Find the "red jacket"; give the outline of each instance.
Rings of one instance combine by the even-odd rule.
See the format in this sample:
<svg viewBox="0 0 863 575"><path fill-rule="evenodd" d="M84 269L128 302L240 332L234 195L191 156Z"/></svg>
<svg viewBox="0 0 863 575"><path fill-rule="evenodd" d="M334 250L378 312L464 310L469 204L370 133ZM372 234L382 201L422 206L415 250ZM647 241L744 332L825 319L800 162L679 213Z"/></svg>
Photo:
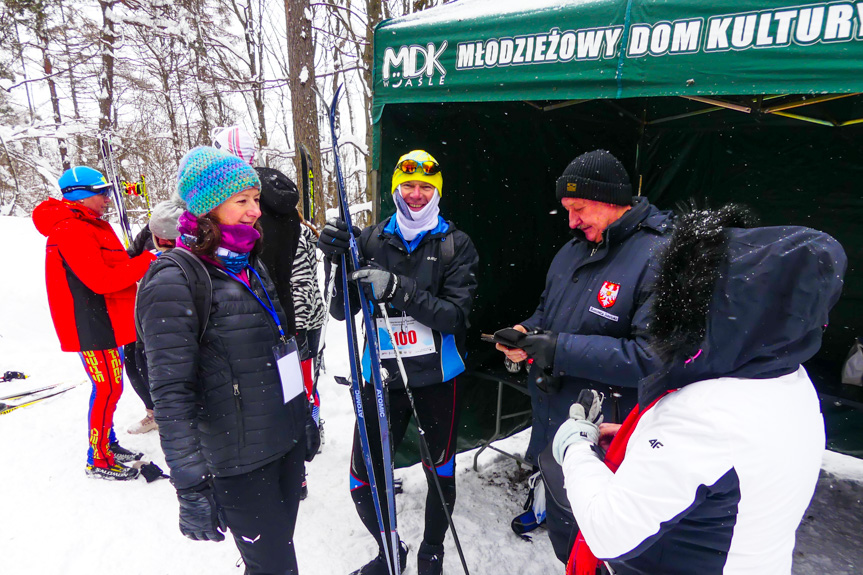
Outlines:
<svg viewBox="0 0 863 575"><path fill-rule="evenodd" d="M110 225L97 217L96 213L79 203L48 199L35 208L32 215L37 230L48 238L46 249L46 281L51 315L63 351L105 350L118 347L137 340L133 317L137 284L146 272L155 256L149 252L130 259Z"/></svg>

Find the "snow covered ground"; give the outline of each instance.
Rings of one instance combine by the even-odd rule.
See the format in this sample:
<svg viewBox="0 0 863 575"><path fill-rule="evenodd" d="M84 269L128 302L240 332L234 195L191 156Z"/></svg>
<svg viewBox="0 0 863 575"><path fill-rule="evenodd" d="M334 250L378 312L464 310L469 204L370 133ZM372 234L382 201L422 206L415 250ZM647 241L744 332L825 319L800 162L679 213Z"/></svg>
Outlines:
<svg viewBox="0 0 863 575"><path fill-rule="evenodd" d="M86 414L90 388L87 382L60 396L0 417L0 572L7 574L93 574L120 572L128 575L239 574L239 554L230 538L223 543L193 542L179 535L176 497L169 481L106 482L87 478L84 473L87 431ZM328 370L321 383L322 414L326 422L326 445L309 468L309 498L301 504L295 540L301 574L307 575L347 574L375 555L375 545L357 517L348 490L348 471L353 415L347 390L333 382L333 376L347 374L343 325L331 322L326 360ZM44 241L27 218L0 217L0 245L4 245L4 277L0 285L0 371L22 371L32 376L26 381L0 383L0 396L55 383L83 383L86 377L77 355L61 352L51 323L44 286ZM519 473L514 462L488 449L480 457L479 473L472 470L473 452L458 456L458 499L454 519L472 574L557 574L564 572L542 530L529 543L512 534L508 523L519 510L526 492L511 481ZM795 557L795 575L863 573L863 505L863 461L829 452L814 501L800 529ZM425 483L421 470L416 466L395 472L404 480L404 494L397 496L401 537L412 547L408 573L416 573L415 553L421 539ZM128 435L124 429L143 416L143 405L128 384L114 419L121 444L144 453L166 471L156 432L141 436ZM462 573L454 545L448 535L445 574ZM523 433L500 442L503 450L523 452L528 436Z"/></svg>

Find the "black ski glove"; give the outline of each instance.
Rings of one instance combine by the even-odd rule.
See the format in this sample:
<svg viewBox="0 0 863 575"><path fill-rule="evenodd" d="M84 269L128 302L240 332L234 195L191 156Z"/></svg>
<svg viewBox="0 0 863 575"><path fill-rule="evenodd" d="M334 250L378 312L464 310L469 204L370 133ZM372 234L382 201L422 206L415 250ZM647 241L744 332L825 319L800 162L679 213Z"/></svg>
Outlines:
<svg viewBox="0 0 863 575"><path fill-rule="evenodd" d="M320 431L318 426L310 412L307 415L305 425L306 447L305 462L311 462L319 450L321 445L321 440Z"/></svg>
<svg viewBox="0 0 863 575"><path fill-rule="evenodd" d="M358 281L362 287L367 288L366 293L376 302L389 302L394 296L399 286L399 277L385 270L367 267L356 271L351 274L350 279Z"/></svg>
<svg viewBox="0 0 863 575"><path fill-rule="evenodd" d="M325 225L317 242L317 246L331 262L338 263L338 259L349 251L349 245L350 235L347 224L344 220L338 219L330 219ZM360 230L355 225L353 228L354 236L359 238Z"/></svg>
<svg viewBox="0 0 863 575"><path fill-rule="evenodd" d="M541 332L537 333L527 333L519 342L519 346L542 368L547 368L550 372L553 368L556 348L558 338L558 334L551 332Z"/></svg>
<svg viewBox="0 0 863 575"><path fill-rule="evenodd" d="M219 514L211 483L205 483L203 485L178 494L179 508L179 527L182 534L190 539L198 541L221 541L225 539L223 533L227 528Z"/></svg>

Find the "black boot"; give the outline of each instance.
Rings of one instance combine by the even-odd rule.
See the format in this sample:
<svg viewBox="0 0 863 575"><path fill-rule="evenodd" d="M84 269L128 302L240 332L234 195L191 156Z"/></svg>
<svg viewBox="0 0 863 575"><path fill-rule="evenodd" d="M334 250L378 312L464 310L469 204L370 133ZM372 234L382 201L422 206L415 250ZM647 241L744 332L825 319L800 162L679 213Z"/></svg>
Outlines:
<svg viewBox="0 0 863 575"><path fill-rule="evenodd" d="M383 550L379 550L378 556L355 572L353 572L349 575L389 575L390 572L387 563ZM402 572L404 572L408 551L408 549L404 542L400 542L399 549L399 560Z"/></svg>
<svg viewBox="0 0 863 575"><path fill-rule="evenodd" d="M144 455L143 453L130 451L120 446L118 442L110 443L110 448L114 455L115 461L122 463L126 463L141 460Z"/></svg>
<svg viewBox="0 0 863 575"><path fill-rule="evenodd" d="M420 547L417 555L418 575L441 575L444 555L444 545L433 545L423 542Z"/></svg>

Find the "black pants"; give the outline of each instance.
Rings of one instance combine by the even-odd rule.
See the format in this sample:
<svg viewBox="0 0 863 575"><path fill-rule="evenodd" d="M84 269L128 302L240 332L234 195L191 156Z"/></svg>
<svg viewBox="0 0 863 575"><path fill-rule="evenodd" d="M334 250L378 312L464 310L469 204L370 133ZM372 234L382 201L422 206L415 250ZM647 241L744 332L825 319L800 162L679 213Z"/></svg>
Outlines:
<svg viewBox="0 0 863 575"><path fill-rule="evenodd" d="M431 456L437 470L448 509L451 514L456 498L455 467L455 454L459 417L458 388L454 379L443 383L413 389L417 412L423 427ZM351 463L351 493L361 520L381 546L379 527L361 449L358 431L355 424L353 449ZM380 437L373 386L369 383L363 391L364 412L368 425L368 436L385 528L390 524L387 509ZM428 487L426 499L424 542L434 545L442 545L448 526L445 512L438 493L434 485L432 473L424 464ZM393 449L397 449L403 438L412 415L410 404L405 390L390 390L388 395L389 403L390 436Z"/></svg>
<svg viewBox="0 0 863 575"><path fill-rule="evenodd" d="M294 575L298 573L293 537L297 516L303 476L305 446L302 442L281 458L251 472L235 476L214 478L215 497L221 508L226 523L229 527L246 566L245 575Z"/></svg>
<svg viewBox="0 0 863 575"><path fill-rule="evenodd" d="M144 345L133 342L124 346L125 366L127 376L133 388L144 404L146 409L153 410L154 406L150 393L148 378L148 368L143 346Z"/></svg>

